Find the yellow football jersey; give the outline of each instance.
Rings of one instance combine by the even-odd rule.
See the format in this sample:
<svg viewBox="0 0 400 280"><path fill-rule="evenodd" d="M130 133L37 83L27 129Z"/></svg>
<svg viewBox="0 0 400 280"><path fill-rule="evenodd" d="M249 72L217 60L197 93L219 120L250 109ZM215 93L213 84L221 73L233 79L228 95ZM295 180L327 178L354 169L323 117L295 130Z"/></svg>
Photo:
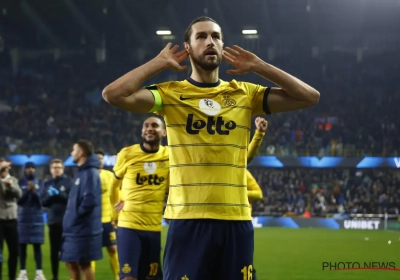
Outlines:
<svg viewBox="0 0 400 280"><path fill-rule="evenodd" d="M113 208L111 204L111 200L110 196L111 196L110 190L112 183L113 177L114 177L113 173L107 170L101 169L99 173L100 173L100 177L102 193L102 223L107 223L111 222L112 214L112 210Z"/></svg>
<svg viewBox="0 0 400 280"><path fill-rule="evenodd" d="M116 197L122 197L125 203L123 210L119 213L118 220L118 227L149 231L161 231L162 227L162 217L165 197L168 190L169 174L169 161L168 148L163 146L156 152L146 151L142 144L138 144L124 148L118 153L116 163L113 169L116 178L122 180L121 194ZM118 184L113 185L118 187Z"/></svg>
<svg viewBox="0 0 400 280"><path fill-rule="evenodd" d="M167 205L164 216L169 219L195 219L204 218L226 220L251 220L251 214L247 194L246 170L251 121L251 116L268 113L267 98L269 90L265 87L249 83L233 81L229 82L221 81L215 84L200 84L193 81L184 80L175 82L168 82L147 87L153 94L155 98L155 106L153 111L164 117L166 123L170 158L170 187Z"/></svg>
<svg viewBox="0 0 400 280"><path fill-rule="evenodd" d="M250 209L252 208L252 201L259 200L261 200L263 197L262 189L261 188L254 177L253 177L251 173L247 170L247 185L248 197L249 201Z"/></svg>

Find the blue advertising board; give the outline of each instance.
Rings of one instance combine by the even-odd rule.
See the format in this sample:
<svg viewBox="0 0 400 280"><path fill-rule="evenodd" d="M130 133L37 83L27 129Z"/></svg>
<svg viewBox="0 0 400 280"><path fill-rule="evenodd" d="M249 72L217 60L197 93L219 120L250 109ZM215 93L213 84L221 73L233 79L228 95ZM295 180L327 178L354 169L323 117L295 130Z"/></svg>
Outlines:
<svg viewBox="0 0 400 280"><path fill-rule="evenodd" d="M254 158L248 167L263 167L274 168L293 167L316 168L377 168L393 168L397 169L400 168L400 157L363 157L359 158L337 157L322 157L320 158L315 156L301 157L287 157L265 156L259 156ZM15 166L21 166L30 160L38 166L50 164L48 163L55 157L48 155L31 155L31 156L20 154L5 156L7 160L12 162ZM104 155L104 165L110 167L114 166L116 161L116 155ZM75 166L70 155L64 161L64 166Z"/></svg>

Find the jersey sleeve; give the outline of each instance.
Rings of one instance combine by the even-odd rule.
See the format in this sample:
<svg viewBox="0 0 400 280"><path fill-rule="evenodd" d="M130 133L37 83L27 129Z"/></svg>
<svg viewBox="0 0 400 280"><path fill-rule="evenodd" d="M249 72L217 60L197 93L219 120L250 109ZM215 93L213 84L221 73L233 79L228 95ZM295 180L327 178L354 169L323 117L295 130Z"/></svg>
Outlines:
<svg viewBox="0 0 400 280"><path fill-rule="evenodd" d="M248 95L251 101L251 105L252 115L271 114L268 104L268 96L270 91L270 87L266 87L246 82L239 82L240 85L245 91Z"/></svg>
<svg viewBox="0 0 400 280"><path fill-rule="evenodd" d="M118 220L118 212L115 210L114 205L118 202L119 194L119 183L120 181L115 178L112 173L110 173L109 180L109 193L110 197L111 209L112 220Z"/></svg>
<svg viewBox="0 0 400 280"><path fill-rule="evenodd" d="M168 172L168 175L166 183L166 189L165 194L168 195L169 193L170 180L170 176Z"/></svg>
<svg viewBox="0 0 400 280"><path fill-rule="evenodd" d="M113 171L114 175L117 180L121 180L123 178L126 171L126 160L124 150L121 150L118 154L115 166L113 167Z"/></svg>
<svg viewBox="0 0 400 280"><path fill-rule="evenodd" d="M247 169L247 184L248 196L249 200L259 200L263 198L263 196L261 188L258 184L257 182L250 172Z"/></svg>
<svg viewBox="0 0 400 280"><path fill-rule="evenodd" d="M258 151L259 147L260 147L263 140L265 133L263 132L259 132L257 129L249 145L247 157L247 163L249 164L254 158Z"/></svg>
<svg viewBox="0 0 400 280"><path fill-rule="evenodd" d="M148 86L144 87L147 89L153 94L154 100L154 105L150 112L163 116L165 115L164 106L164 101L166 98L169 83L162 83L160 84L155 84Z"/></svg>

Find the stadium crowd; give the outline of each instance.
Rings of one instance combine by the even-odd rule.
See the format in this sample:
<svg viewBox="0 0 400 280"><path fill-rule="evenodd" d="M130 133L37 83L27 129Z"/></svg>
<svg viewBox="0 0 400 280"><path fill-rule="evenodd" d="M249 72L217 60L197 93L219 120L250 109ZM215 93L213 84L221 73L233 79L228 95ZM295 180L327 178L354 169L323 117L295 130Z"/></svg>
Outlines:
<svg viewBox="0 0 400 280"><path fill-rule="evenodd" d="M254 211L278 215L297 215L301 216L308 212L313 216L319 216L323 217L333 214L400 214L400 178L398 173L382 170L317 169L277 169L251 168L250 170L258 182L263 191L264 197L262 201L256 201Z"/></svg>
<svg viewBox="0 0 400 280"><path fill-rule="evenodd" d="M308 82L324 93L318 105L313 108L287 114L279 114L268 116L269 130L259 153L263 154L288 155L337 155L352 156L375 155L384 156L397 154L400 146L400 131L396 121L400 92L395 73L399 72L400 56L390 54L367 57L358 64L356 58L340 53L332 53L318 59L312 59L312 67L302 68L305 62L299 59L285 57L277 58L274 64ZM101 88L120 74L144 61L120 61L116 60L102 64L97 64L82 58L78 57L67 62L61 60L56 63L48 60L22 64L16 77L4 75L0 83L0 119L0 140L2 153L48 153L62 155L69 153L69 144L79 137L92 139L94 144L113 154L121 147L135 143L140 139L140 125L145 116L120 110L106 105L101 96ZM164 72L149 83L182 78L181 74ZM253 75L244 78L255 83L262 82L258 77Z"/></svg>

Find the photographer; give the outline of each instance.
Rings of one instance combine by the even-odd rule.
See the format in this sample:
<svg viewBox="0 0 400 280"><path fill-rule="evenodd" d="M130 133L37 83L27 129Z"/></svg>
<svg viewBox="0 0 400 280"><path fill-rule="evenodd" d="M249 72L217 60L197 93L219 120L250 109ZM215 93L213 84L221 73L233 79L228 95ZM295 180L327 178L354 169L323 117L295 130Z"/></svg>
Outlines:
<svg viewBox="0 0 400 280"><path fill-rule="evenodd" d="M18 184L18 180L9 174L11 164L4 159L0 159L0 252L2 252L4 238L7 244L9 253L8 264L8 275L9 279L15 280L17 267L19 245L18 241L17 218L17 201L21 196L21 190ZM2 262L0 262L0 279L2 274Z"/></svg>

